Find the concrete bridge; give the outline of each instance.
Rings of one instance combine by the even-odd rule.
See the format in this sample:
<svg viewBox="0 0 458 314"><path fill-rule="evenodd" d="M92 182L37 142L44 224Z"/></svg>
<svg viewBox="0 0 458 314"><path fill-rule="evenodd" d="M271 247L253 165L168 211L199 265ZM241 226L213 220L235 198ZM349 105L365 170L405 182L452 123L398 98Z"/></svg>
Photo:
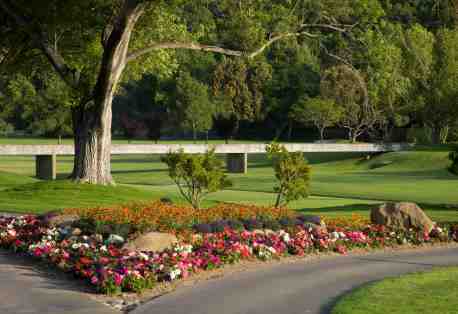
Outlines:
<svg viewBox="0 0 458 314"><path fill-rule="evenodd" d="M126 144L121 145L112 145L112 155L156 154L160 155L181 149L188 153L194 154L199 153L203 153L210 148L214 148L216 154L225 154L227 157L227 170L231 173L247 173L247 166L248 154L256 154L265 153L266 144L218 144L214 145L200 144L144 144L140 145ZM56 178L56 156L65 155L74 155L74 149L73 145L0 145L0 156L36 156L36 176L41 179L48 180L52 180ZM290 151L309 153L315 152L326 153L342 153L346 152L363 153L371 154L406 150L412 147L411 145L402 143L382 144L307 144L285 144L286 148Z"/></svg>

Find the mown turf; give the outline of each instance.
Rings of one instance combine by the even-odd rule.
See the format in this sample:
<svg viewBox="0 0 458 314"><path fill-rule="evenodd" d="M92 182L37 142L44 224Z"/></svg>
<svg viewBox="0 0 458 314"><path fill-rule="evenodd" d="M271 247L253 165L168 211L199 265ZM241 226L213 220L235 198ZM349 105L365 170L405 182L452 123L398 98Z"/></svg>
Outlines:
<svg viewBox="0 0 458 314"><path fill-rule="evenodd" d="M426 273L413 274L391 279L387 279L377 283L362 287L340 300L333 310L331 314L365 314L369 313L374 314L429 314L433 313L447 314L458 313L458 268L445 268Z"/></svg>
<svg viewBox="0 0 458 314"><path fill-rule="evenodd" d="M136 200L148 200L155 197L159 198L160 196L148 191L129 187L121 186L112 187L83 184L76 184L66 181L57 181L55 182L39 182L20 185L0 191L0 211L35 213L47 212L46 211L66 208L85 207L104 205L109 205L130 202Z"/></svg>
<svg viewBox="0 0 458 314"><path fill-rule="evenodd" d="M315 153L306 155L313 167L311 190L314 196L320 197L292 203L291 207L298 209L306 208L310 211L316 213L324 212L330 215L350 215L353 211L366 215L372 204L389 200L417 202L426 207L428 213L437 221L448 220L458 221L458 210L445 208L458 204L458 177L447 172L446 168L449 163L447 156L451 147L441 146L437 147L419 147L413 151L383 154L367 160L365 155L346 153L333 154ZM112 161L113 176L118 184L143 190L141 195L147 194L154 199L165 196L180 200L172 181L168 178L166 168L159 156L143 155L113 156ZM218 201L224 201L263 204L272 204L274 196L271 192L275 182L270 162L262 155L249 155L249 171L247 175L231 173L230 177L234 182L234 186L229 190L211 195L205 205L210 205ZM0 171L17 174L29 177L9 179L0 176L0 189L13 186L9 182L24 180L34 181L30 177L34 176L35 166L34 157L10 157L0 156ZM52 204L47 196L40 197L40 193L33 193L33 199L26 199L17 193L13 195L0 191L0 209L7 207L18 210L31 210L35 203L36 208L51 208L67 206L69 202L59 204L57 199ZM72 169L72 157L58 156L58 174L60 179L66 178ZM87 193L86 198L81 200L80 204L96 204L98 199L91 200ZM133 193L131 198L125 196L126 200L144 198Z"/></svg>

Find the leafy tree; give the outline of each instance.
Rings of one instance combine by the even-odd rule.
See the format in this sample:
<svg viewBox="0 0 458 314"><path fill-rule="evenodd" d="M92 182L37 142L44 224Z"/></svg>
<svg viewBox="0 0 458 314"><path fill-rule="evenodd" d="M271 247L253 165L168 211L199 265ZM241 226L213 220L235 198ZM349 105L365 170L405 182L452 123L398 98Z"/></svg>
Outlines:
<svg viewBox="0 0 458 314"><path fill-rule="evenodd" d="M458 31L454 29L452 30L442 30L438 32L435 49L436 50L432 81L432 86L427 99L429 104L424 111L424 118L426 123L433 131L433 143L445 143L450 129L458 120Z"/></svg>
<svg viewBox="0 0 458 314"><path fill-rule="evenodd" d="M370 2L326 0L298 1L281 0L274 3L267 1L256 1L158 0L71 0L67 1L49 0L1 0L0 5L0 17L3 39L8 56L28 55L27 61L37 64L49 63L60 77L72 90L77 102L72 108L72 118L74 131L75 157L72 177L75 181L102 184L112 184L110 159L111 149L112 101L122 79L137 78L146 71L153 71L171 77L177 68L175 49L183 49L216 53L253 61L280 40L326 37L331 33L347 34L356 25L363 29L367 24L358 25L364 8ZM251 81L253 101L257 105L262 98L257 85L264 81ZM250 114L254 110L247 110L239 100L237 113ZM261 65L258 69L264 76L267 68ZM246 73L237 64L234 72Z"/></svg>
<svg viewBox="0 0 458 314"><path fill-rule="evenodd" d="M271 79L271 68L269 64L265 62L248 62L242 59L236 59L224 58L222 62L218 64L214 72L213 91L215 98L221 102L220 116L236 121L234 127L237 132L240 121L253 121L259 119L261 114L261 110L264 100L264 92L265 84Z"/></svg>
<svg viewBox="0 0 458 314"><path fill-rule="evenodd" d="M358 70L348 65L344 64L329 68L324 73L321 84L321 91L322 97L329 99L333 99L340 108L342 115L340 121L341 127L348 129L348 137L351 142L355 143L358 137L371 128L381 119L380 114L370 101L367 87L365 79Z"/></svg>
<svg viewBox="0 0 458 314"><path fill-rule="evenodd" d="M18 75L17 77L10 81L7 87L7 97L15 110L20 113L22 119L27 123L29 131L33 134L38 135L44 135L57 136L60 144L62 136L72 135L72 123L70 111L72 104L72 96L70 91L66 85L58 79L55 75L41 75L41 77L36 77L34 83L22 75Z"/></svg>
<svg viewBox="0 0 458 314"><path fill-rule="evenodd" d="M211 129L215 112L215 108L209 98L208 87L204 84L192 78L188 72L180 72L176 84L176 112L179 116L178 120L185 129L192 131L194 141L196 141L198 132L203 132Z"/></svg>
<svg viewBox="0 0 458 314"><path fill-rule="evenodd" d="M325 132L326 128L336 125L342 117L342 108L336 105L336 104L333 100L318 98L310 98L312 99L307 99L294 105L290 114L293 119L304 124L313 124L318 130L320 134L320 139L323 141L325 137Z"/></svg>
<svg viewBox="0 0 458 314"><path fill-rule="evenodd" d="M269 158L273 160L273 164L276 178L278 181L278 185L273 188L277 195L275 207L283 207L288 205L292 201L308 197L309 195L310 176L311 168L301 152L288 152L285 146L273 143L266 147Z"/></svg>
<svg viewBox="0 0 458 314"><path fill-rule="evenodd" d="M394 127L401 127L410 122L409 115L415 106L419 106L419 102L408 102L409 93L412 88L411 80L405 75L404 64L408 62L404 57L400 42L402 41L404 45L409 45L409 48L415 49L410 42L410 36L402 40L403 35L402 30L398 27L387 23L382 29L370 30L366 31L361 38L364 43L366 50L363 56L367 63L365 71L366 72L369 98L370 102L380 113L381 117L378 123L378 128L374 127L371 131L381 131L385 140L390 140ZM420 53L416 50L411 53Z"/></svg>
<svg viewBox="0 0 458 314"><path fill-rule="evenodd" d="M306 44L299 45L288 41L276 45L272 50L272 54L270 62L273 69L271 82L267 87L266 103L267 119L276 129L275 138L279 138L286 129L288 141L291 138L294 120L290 113L292 106L305 98L312 98L318 96L320 91L320 68L318 56L311 47Z"/></svg>
<svg viewBox="0 0 458 314"><path fill-rule="evenodd" d="M186 154L181 150L177 152L171 152L162 158L162 161L167 164L170 178L175 182L182 196L195 208L200 208L202 202L208 194L221 190L232 185L231 181L229 181L224 172L222 163L215 155L214 150L210 150L203 154Z"/></svg>
<svg viewBox="0 0 458 314"><path fill-rule="evenodd" d="M160 139L163 126L167 120L167 105L162 95L161 84L158 78L152 75L144 75L141 80L123 84L119 94L115 97L113 105L113 124L114 128L120 130L127 138L131 139L135 137L146 137L151 140L156 142Z"/></svg>

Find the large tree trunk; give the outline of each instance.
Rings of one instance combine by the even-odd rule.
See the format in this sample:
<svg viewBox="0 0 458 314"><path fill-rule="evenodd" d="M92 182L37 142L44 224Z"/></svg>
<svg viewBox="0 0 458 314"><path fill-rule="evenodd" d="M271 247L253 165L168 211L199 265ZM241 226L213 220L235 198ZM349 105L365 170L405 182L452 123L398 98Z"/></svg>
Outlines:
<svg viewBox="0 0 458 314"><path fill-rule="evenodd" d="M96 110L96 106L91 102L91 107L74 111L74 119L79 121L74 129L74 138L75 152L74 167L72 177L73 180L84 183L101 184L105 185L114 183L111 174L111 97L105 100L110 103L103 104L104 111L101 113Z"/></svg>
<svg viewBox="0 0 458 314"><path fill-rule="evenodd" d="M90 101L73 110L75 152L74 167L72 179L78 182L83 182L106 185L114 183L111 174L111 137L112 115L112 101L118 84L125 66L130 38L136 22L143 12L143 6L134 0L126 0L123 8L109 35L103 43L104 51L99 75Z"/></svg>

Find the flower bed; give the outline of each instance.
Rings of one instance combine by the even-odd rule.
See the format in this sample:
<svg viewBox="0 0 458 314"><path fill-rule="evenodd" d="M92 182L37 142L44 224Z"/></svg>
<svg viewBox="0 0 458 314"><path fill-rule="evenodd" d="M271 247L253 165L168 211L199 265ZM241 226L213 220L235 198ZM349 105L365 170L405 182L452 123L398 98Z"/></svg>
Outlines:
<svg viewBox="0 0 458 314"><path fill-rule="evenodd" d="M181 242L170 249L160 252L143 252L123 250L97 235L70 236L67 228L49 228L41 218L33 216L24 216L15 218L0 218L0 247L19 252L23 252L55 265L65 271L84 279L103 293L116 294L122 291L130 291L139 292L162 281L171 281L187 277L193 273L216 268L243 260L268 260L293 255L300 256L322 252L337 252L343 254L354 248L370 248L391 247L404 244L419 245L426 243L458 241L458 227L442 228L437 227L429 234L415 230L403 231L388 230L382 226L369 225L362 228L329 227L328 230L300 225L277 231L237 231L227 228L223 232L206 234L188 233L181 238Z"/></svg>
<svg viewBox="0 0 458 314"><path fill-rule="evenodd" d="M197 224L212 223L221 220L243 220L254 219L273 220L288 217L292 217L296 214L291 210L284 208L276 208L223 203L211 208L203 209L197 209L187 206L181 206L160 202L155 202L151 203L142 203L110 208L103 207L84 209L69 209L65 210L65 214L78 214L81 218L91 220L99 224L118 225L126 224L137 227L141 231L148 229L164 232L170 232L174 233L192 229Z"/></svg>

